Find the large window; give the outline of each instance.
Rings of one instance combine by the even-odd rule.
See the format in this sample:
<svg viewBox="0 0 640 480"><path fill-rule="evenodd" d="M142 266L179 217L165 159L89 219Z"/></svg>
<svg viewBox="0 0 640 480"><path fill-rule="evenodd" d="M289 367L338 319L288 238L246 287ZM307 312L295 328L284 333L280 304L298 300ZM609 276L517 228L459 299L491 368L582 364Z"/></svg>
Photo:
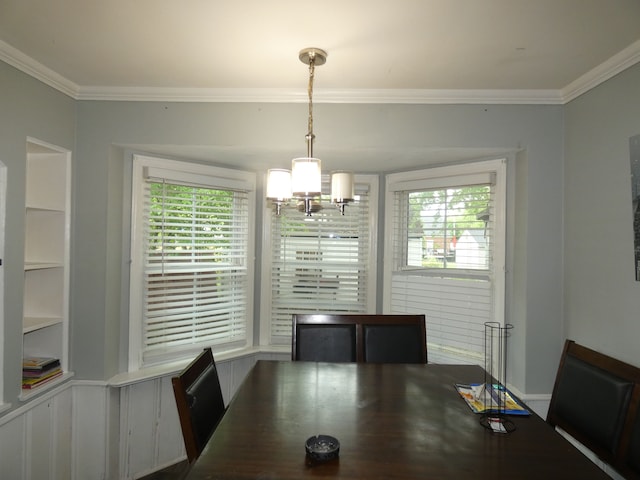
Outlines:
<svg viewBox="0 0 640 480"><path fill-rule="evenodd" d="M291 341L291 321L293 313L365 313L375 311L376 246L375 242L377 202L377 177L368 175L356 175L356 201L345 207L345 214L341 216L338 209L330 204L328 196L323 198L324 208L308 217L298 210L295 204L284 207L280 216L274 215L269 205L265 210L266 239L264 245L263 278L269 280L262 283L262 317L265 321L261 343L268 345L289 345ZM329 185L325 182L322 187L328 191Z"/></svg>
<svg viewBox="0 0 640 480"><path fill-rule="evenodd" d="M218 351L245 346L251 337L253 272L253 235L249 228L253 223L255 191L253 174L232 170L135 155L133 166L133 211L130 314L130 369L189 355L205 346L212 346Z"/></svg>
<svg viewBox="0 0 640 480"><path fill-rule="evenodd" d="M386 201L386 219L389 225L385 239L385 311L391 313L422 313L426 315L429 362L441 363L484 363L484 322L504 323L505 202L505 160L495 160L395 174L387 176Z"/></svg>

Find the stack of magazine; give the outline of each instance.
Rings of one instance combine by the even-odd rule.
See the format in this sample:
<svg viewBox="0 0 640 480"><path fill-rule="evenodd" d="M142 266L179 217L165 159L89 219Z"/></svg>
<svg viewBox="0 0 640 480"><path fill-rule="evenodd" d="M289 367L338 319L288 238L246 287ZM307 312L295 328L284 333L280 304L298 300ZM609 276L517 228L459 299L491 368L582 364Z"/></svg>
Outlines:
<svg viewBox="0 0 640 480"><path fill-rule="evenodd" d="M22 389L32 389L50 381L59 376L62 375L60 360L56 358L44 357L25 357L23 360L22 385Z"/></svg>
<svg viewBox="0 0 640 480"><path fill-rule="evenodd" d="M498 413L510 415L530 415L530 411L509 391L503 385L497 384L489 385L481 383L482 384L455 384L455 388L474 413Z"/></svg>

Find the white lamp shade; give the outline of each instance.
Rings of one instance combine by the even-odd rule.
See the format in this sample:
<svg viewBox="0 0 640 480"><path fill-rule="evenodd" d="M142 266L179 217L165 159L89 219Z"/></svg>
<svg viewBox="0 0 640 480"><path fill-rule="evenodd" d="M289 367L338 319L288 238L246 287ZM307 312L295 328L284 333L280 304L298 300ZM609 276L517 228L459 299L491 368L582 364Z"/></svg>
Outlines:
<svg viewBox="0 0 640 480"><path fill-rule="evenodd" d="M304 158L297 158L292 160L292 173L291 184L292 192L294 197L316 197L321 195L321 159L306 157Z"/></svg>
<svg viewBox="0 0 640 480"><path fill-rule="evenodd" d="M331 201L335 203L342 203L352 201L354 198L354 180L352 172L336 171L338 172L332 172L331 177Z"/></svg>
<svg viewBox="0 0 640 480"><path fill-rule="evenodd" d="M267 199L279 201L286 201L290 199L292 195L291 184L291 171L284 169L269 169L267 173L267 180L266 195Z"/></svg>

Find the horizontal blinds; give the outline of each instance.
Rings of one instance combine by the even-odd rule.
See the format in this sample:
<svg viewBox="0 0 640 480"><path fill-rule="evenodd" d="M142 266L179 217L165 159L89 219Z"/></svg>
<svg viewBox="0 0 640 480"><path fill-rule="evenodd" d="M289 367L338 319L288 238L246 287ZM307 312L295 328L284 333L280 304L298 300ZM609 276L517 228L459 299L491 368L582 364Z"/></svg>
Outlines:
<svg viewBox="0 0 640 480"><path fill-rule="evenodd" d="M143 360L166 352L192 348L197 342L211 345L242 341L246 335L247 293L248 197L247 192L208 188L147 179L145 184L144 205L144 279Z"/></svg>
<svg viewBox="0 0 640 480"><path fill-rule="evenodd" d="M369 205L367 191L357 191L357 199L346 207L345 214L341 215L338 209L330 205L328 198L323 198L324 208L308 217L296 210L295 206L284 207L282 215L271 217L272 246L271 295L271 343L290 343L292 314L324 312L331 313L365 313L367 304L368 260L370 256L369 221Z"/></svg>
<svg viewBox="0 0 640 480"><path fill-rule="evenodd" d="M461 363L482 364L484 360L484 322L493 321L492 282L487 279L446 278L425 276L395 272L392 277L392 313L422 314L426 315L429 362L436 363Z"/></svg>
<svg viewBox="0 0 640 480"><path fill-rule="evenodd" d="M488 174L462 175L421 180L408 180L399 185L411 190L393 189L394 221L393 249L394 255L394 268L391 281L391 309L393 313L417 313L426 315L429 361L436 363L484 363L484 323L495 320L494 303L494 267L493 263L495 220L495 175Z"/></svg>

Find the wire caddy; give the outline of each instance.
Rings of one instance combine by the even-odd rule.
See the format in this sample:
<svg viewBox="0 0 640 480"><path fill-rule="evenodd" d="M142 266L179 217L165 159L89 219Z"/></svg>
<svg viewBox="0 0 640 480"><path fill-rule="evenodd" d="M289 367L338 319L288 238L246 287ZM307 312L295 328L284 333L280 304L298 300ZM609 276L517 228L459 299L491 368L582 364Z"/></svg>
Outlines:
<svg viewBox="0 0 640 480"><path fill-rule="evenodd" d="M507 355L507 340L514 325L508 324L502 325L496 322L486 322L484 335L485 373L482 395L485 403L488 407L487 411L481 415L480 422L484 427L498 433L509 433L515 430L515 424L506 415L506 405Z"/></svg>

